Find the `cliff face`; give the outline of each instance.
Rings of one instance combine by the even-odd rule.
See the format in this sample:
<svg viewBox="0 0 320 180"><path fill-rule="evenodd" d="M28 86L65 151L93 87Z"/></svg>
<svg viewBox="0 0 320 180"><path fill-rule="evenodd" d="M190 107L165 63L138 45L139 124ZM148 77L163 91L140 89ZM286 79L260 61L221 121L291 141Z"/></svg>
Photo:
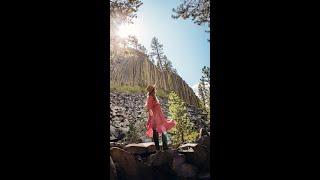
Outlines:
<svg viewBox="0 0 320 180"><path fill-rule="evenodd" d="M145 87L149 84L153 84L156 83L158 88L162 89L166 91L173 91L179 95L184 101L190 105L195 105L193 106L199 107L199 100L193 91L183 79L178 75L171 72L158 70L155 65L150 62L145 56L141 54L142 55L135 55L130 57L124 58L119 58L112 61L110 71L110 77L111 83L119 85L123 85L140 86Z"/></svg>

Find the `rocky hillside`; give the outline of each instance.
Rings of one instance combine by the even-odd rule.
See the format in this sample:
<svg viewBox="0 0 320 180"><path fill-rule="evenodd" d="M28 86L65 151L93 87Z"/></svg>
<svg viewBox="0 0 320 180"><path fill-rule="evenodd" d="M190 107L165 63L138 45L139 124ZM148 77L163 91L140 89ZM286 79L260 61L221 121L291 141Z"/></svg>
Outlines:
<svg viewBox="0 0 320 180"><path fill-rule="evenodd" d="M115 143L110 143L110 179L113 180L138 180L142 179L147 180L160 180L177 179L175 180L184 179L210 179L210 136L204 136L195 143L185 144L177 148L170 147L169 150L156 152L154 143L150 143L130 144L125 146Z"/></svg>
<svg viewBox="0 0 320 180"><path fill-rule="evenodd" d="M165 91L173 91L177 93L186 103L199 107L199 100L193 91L183 79L178 75L174 73L166 71L161 71L157 69L155 65L150 62L145 55L141 54L135 54L128 57L120 56L122 57L112 58L111 62L110 71L110 79L112 84L121 85L125 85L146 87L148 84L152 84L156 83L157 87Z"/></svg>
<svg viewBox="0 0 320 180"><path fill-rule="evenodd" d="M135 94L112 92L114 93L110 93L110 141L126 142L127 137L126 137L129 131L129 125L131 124L135 125L137 132L139 136L138 142L148 142L152 139L148 139L145 135L147 117L144 108L145 101L146 99L146 95L141 93L133 93ZM193 122L197 129L199 130L203 128L208 132L210 132L210 122L206 118L206 114L201 110L194 106L189 105L187 108L191 122ZM159 100L162 106L162 109L166 117L168 117L168 99L159 97Z"/></svg>

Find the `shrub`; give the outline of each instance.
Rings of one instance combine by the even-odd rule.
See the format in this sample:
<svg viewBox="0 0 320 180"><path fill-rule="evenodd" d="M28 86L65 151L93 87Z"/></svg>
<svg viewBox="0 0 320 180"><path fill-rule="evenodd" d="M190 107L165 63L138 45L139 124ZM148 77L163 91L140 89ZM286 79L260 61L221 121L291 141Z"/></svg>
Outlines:
<svg viewBox="0 0 320 180"><path fill-rule="evenodd" d="M110 90L111 92L115 92L132 93L142 93L146 94L147 92L145 88L146 87L137 86L121 85L119 85L111 83L110 86ZM164 98L167 98L168 96L168 92L165 91L161 89L157 89L157 96Z"/></svg>
<svg viewBox="0 0 320 180"><path fill-rule="evenodd" d="M117 85L112 83L111 85L110 83L110 91L113 92L117 92L132 93L143 93L145 92L144 88L143 88L139 86L120 85Z"/></svg>
<svg viewBox="0 0 320 180"><path fill-rule="evenodd" d="M129 130L127 134L127 143L137 143L139 139L139 134L137 129L134 123L130 123L129 126Z"/></svg>
<svg viewBox="0 0 320 180"><path fill-rule="evenodd" d="M175 144L180 144L186 142L193 142L197 139L198 135L198 133L196 129L195 131L194 124L190 122L190 120L188 116L187 110L185 102L182 101L176 93L172 92L169 95L169 112L171 119L173 119L177 122L176 126L172 129L171 133L170 133L172 137L172 142L175 146Z"/></svg>

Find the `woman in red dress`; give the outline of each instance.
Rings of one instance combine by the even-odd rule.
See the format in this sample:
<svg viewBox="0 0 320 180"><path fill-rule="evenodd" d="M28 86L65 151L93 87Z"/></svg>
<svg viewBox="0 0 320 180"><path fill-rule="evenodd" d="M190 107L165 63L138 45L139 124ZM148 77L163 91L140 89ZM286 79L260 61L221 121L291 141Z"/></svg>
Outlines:
<svg viewBox="0 0 320 180"><path fill-rule="evenodd" d="M176 122L174 120L170 120L166 119L161 109L161 106L155 94L156 94L156 90L155 85L148 85L147 89L148 93L148 95L145 106L148 112L147 130L146 135L149 137L153 137L153 141L155 142L156 149L160 151L159 140L159 134L162 134L163 150L164 150L168 149L167 145L166 132L175 126Z"/></svg>

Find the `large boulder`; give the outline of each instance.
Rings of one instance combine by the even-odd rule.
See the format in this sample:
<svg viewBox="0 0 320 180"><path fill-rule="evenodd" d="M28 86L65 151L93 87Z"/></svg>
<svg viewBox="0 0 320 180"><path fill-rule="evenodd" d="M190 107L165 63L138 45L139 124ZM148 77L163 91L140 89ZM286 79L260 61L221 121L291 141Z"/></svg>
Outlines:
<svg viewBox="0 0 320 180"><path fill-rule="evenodd" d="M135 155L151 154L152 153L156 152L156 150L154 142L148 142L146 143L130 144L127 145L123 148L127 151Z"/></svg>
<svg viewBox="0 0 320 180"><path fill-rule="evenodd" d="M180 166L186 162L186 158L184 154L183 154L178 153L174 155L171 167L174 172L177 173L177 172L180 168Z"/></svg>
<svg viewBox="0 0 320 180"><path fill-rule="evenodd" d="M211 178L209 170L208 172L202 172L197 175L197 179L206 180L212 179Z"/></svg>
<svg viewBox="0 0 320 180"><path fill-rule="evenodd" d="M183 153L184 152L194 152L193 148L199 144L196 143L188 143L181 145L178 147L178 151Z"/></svg>
<svg viewBox="0 0 320 180"><path fill-rule="evenodd" d="M195 166L191 164L185 163L184 163L180 165L180 168L175 171L178 177L183 178L189 178L196 179L196 178L198 172L198 168Z"/></svg>
<svg viewBox="0 0 320 180"><path fill-rule="evenodd" d="M153 177L153 173L152 168L144 163L143 163L139 161L137 163L140 173L140 178L144 180L151 180L155 179Z"/></svg>
<svg viewBox="0 0 320 180"><path fill-rule="evenodd" d="M125 144L123 143L114 142L110 142L110 148L115 147L117 147L123 149L125 146Z"/></svg>
<svg viewBox="0 0 320 180"><path fill-rule="evenodd" d="M185 156L186 162L190 163L197 166L198 167L203 170L208 170L210 167L210 136L204 136L198 141L198 145L197 143L189 143L179 146L178 151L180 153L184 154Z"/></svg>
<svg viewBox="0 0 320 180"><path fill-rule="evenodd" d="M209 170L210 168L210 149L211 151L210 144L210 136L202 136L198 142L198 144L194 149L194 161L196 165L201 167L201 168L205 170Z"/></svg>
<svg viewBox="0 0 320 180"><path fill-rule="evenodd" d="M198 140L198 144L202 145L209 149L210 151L210 136L205 135L207 136L203 136Z"/></svg>
<svg viewBox="0 0 320 180"><path fill-rule="evenodd" d="M148 166L134 157L134 155L122 149L117 147L114 147L110 149L110 151L111 157L115 164L116 170L117 168L117 175L118 179L134 180L138 180L142 179L147 180L152 180L152 171L151 167Z"/></svg>
<svg viewBox="0 0 320 180"><path fill-rule="evenodd" d="M191 163L195 162L194 161L194 147L198 145L197 143L186 143L188 144L184 144L178 147L178 152L184 155L186 160L186 162Z"/></svg>
<svg viewBox="0 0 320 180"><path fill-rule="evenodd" d="M114 147L110 149L110 153L113 161L119 166L119 169L120 177L124 177L127 179L138 179L140 178L140 174L138 164L134 156L128 152L127 152L124 150L117 147Z"/></svg>
<svg viewBox="0 0 320 180"><path fill-rule="evenodd" d="M198 167L199 167L204 170L208 170L210 167L210 153L209 149L202 145L196 145L198 146L194 147L193 164L194 164Z"/></svg>
<svg viewBox="0 0 320 180"><path fill-rule="evenodd" d="M117 173L115 165L110 155L110 180L117 180Z"/></svg>
<svg viewBox="0 0 320 180"><path fill-rule="evenodd" d="M173 158L172 153L171 153L168 151L160 151L156 153L149 156L147 160L147 164L154 167L158 166L167 165L168 165L169 168L170 166Z"/></svg>

